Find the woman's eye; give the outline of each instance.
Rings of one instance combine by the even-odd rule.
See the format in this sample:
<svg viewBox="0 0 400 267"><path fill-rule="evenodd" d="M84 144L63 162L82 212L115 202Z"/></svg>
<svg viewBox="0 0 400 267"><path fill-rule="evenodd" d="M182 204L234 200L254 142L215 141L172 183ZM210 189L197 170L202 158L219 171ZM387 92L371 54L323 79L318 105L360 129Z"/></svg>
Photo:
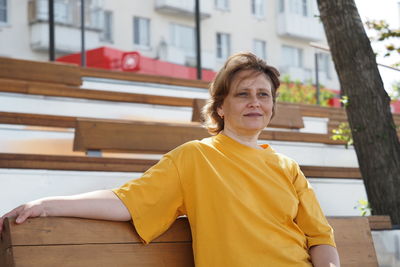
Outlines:
<svg viewBox="0 0 400 267"><path fill-rule="evenodd" d="M236 95L239 96L247 96L248 95L247 92L240 92Z"/></svg>
<svg viewBox="0 0 400 267"><path fill-rule="evenodd" d="M261 92L260 91L259 96L264 97L268 97L269 95L269 93L265 92Z"/></svg>

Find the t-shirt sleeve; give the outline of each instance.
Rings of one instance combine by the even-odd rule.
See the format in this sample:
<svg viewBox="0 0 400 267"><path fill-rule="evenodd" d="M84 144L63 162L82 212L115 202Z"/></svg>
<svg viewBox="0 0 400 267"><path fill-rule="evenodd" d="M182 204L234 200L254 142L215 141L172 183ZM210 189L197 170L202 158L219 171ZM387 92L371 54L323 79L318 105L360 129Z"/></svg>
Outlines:
<svg viewBox="0 0 400 267"><path fill-rule="evenodd" d="M324 244L330 245L336 247L334 239L333 230L323 213L314 191L302 172L297 164L295 164L295 174L294 185L298 194L299 202L298 213L296 218L296 222L307 238L307 244L309 248L312 246Z"/></svg>
<svg viewBox="0 0 400 267"><path fill-rule="evenodd" d="M180 180L179 173L172 159L166 155L155 165L145 172L141 178L129 181L128 183L113 191L121 200L128 209L131 215L133 223L139 235L146 244L150 242L168 229L178 216L185 214L185 210L183 202L183 195Z"/></svg>

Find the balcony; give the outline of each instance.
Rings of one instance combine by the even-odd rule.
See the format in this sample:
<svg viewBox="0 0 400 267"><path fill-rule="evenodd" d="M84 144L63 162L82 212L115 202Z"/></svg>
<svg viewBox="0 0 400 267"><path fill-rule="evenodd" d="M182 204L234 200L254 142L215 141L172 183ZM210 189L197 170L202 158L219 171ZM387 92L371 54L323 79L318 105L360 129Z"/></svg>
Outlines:
<svg viewBox="0 0 400 267"><path fill-rule="evenodd" d="M70 27L65 25L56 25L55 28L56 35L55 42L55 48L58 53L72 53L79 52L81 48L81 32L79 28ZM47 51L49 48L49 36L48 32L49 24L44 22L42 23L35 23L31 25L30 30L30 44L32 49L38 51ZM85 45L86 49L92 49L101 46L100 40L100 36L98 31L86 30L85 35Z"/></svg>
<svg viewBox="0 0 400 267"><path fill-rule="evenodd" d="M80 1L74 0L54 0L55 37L55 47L57 52L62 53L71 53L80 51L80 42L81 38L80 23ZM28 8L30 27L30 44L32 49L37 51L49 49L48 18L48 0L30 0ZM85 27L86 25L85 36L86 48L91 49L100 46L100 37L102 30L102 19L103 11L96 0L91 0L84 2L87 4L85 18Z"/></svg>
<svg viewBox="0 0 400 267"><path fill-rule="evenodd" d="M291 81L299 81L304 83L312 80L312 71L309 69L298 67L288 66L284 66L279 68L282 75L282 76L287 75L289 75Z"/></svg>
<svg viewBox="0 0 400 267"><path fill-rule="evenodd" d="M195 15L194 8L195 10L195 0L155 0L155 10L163 14L193 18ZM200 0L200 18L203 19L210 18L212 9L213 8L211 0Z"/></svg>
<svg viewBox="0 0 400 267"><path fill-rule="evenodd" d="M308 41L319 41L324 39L324 32L323 27L318 18L314 17L309 17L291 13L288 12L278 13L277 27L277 31L279 36L284 37L289 37L302 39Z"/></svg>
<svg viewBox="0 0 400 267"><path fill-rule="evenodd" d="M195 67L197 63L196 55L194 50L192 51L184 51L184 49L172 45L168 45L164 44L160 50L159 59L165 61L172 63L193 67ZM201 51L202 64L202 68L209 69L215 69L215 54L209 51Z"/></svg>

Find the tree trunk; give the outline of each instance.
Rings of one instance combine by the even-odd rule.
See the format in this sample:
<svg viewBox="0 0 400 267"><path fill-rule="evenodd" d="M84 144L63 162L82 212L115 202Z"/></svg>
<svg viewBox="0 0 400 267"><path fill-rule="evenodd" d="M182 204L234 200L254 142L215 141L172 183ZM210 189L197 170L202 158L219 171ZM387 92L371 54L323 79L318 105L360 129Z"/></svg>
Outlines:
<svg viewBox="0 0 400 267"><path fill-rule="evenodd" d="M360 170L362 175L373 214L390 215L394 224L400 224L400 145L390 108L390 99L384 89L383 83L378 70L374 53L372 49L356 7L354 0L317 0L320 12L320 16L324 26L333 59L343 92L349 100L346 110L353 137L355 150L357 154Z"/></svg>

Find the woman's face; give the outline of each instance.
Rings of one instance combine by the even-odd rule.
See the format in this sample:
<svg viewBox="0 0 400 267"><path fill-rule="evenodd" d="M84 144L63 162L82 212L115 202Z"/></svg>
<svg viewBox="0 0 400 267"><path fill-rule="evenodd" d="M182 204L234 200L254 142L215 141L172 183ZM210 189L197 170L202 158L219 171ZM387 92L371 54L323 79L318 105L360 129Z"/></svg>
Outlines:
<svg viewBox="0 0 400 267"><path fill-rule="evenodd" d="M235 75L230 88L229 93L225 99L221 107L217 109L218 114L224 118L224 131L233 131L233 132L240 135L256 135L267 126L271 119L273 107L272 86L270 81L264 73L255 72L252 70L245 70L239 72Z"/></svg>

